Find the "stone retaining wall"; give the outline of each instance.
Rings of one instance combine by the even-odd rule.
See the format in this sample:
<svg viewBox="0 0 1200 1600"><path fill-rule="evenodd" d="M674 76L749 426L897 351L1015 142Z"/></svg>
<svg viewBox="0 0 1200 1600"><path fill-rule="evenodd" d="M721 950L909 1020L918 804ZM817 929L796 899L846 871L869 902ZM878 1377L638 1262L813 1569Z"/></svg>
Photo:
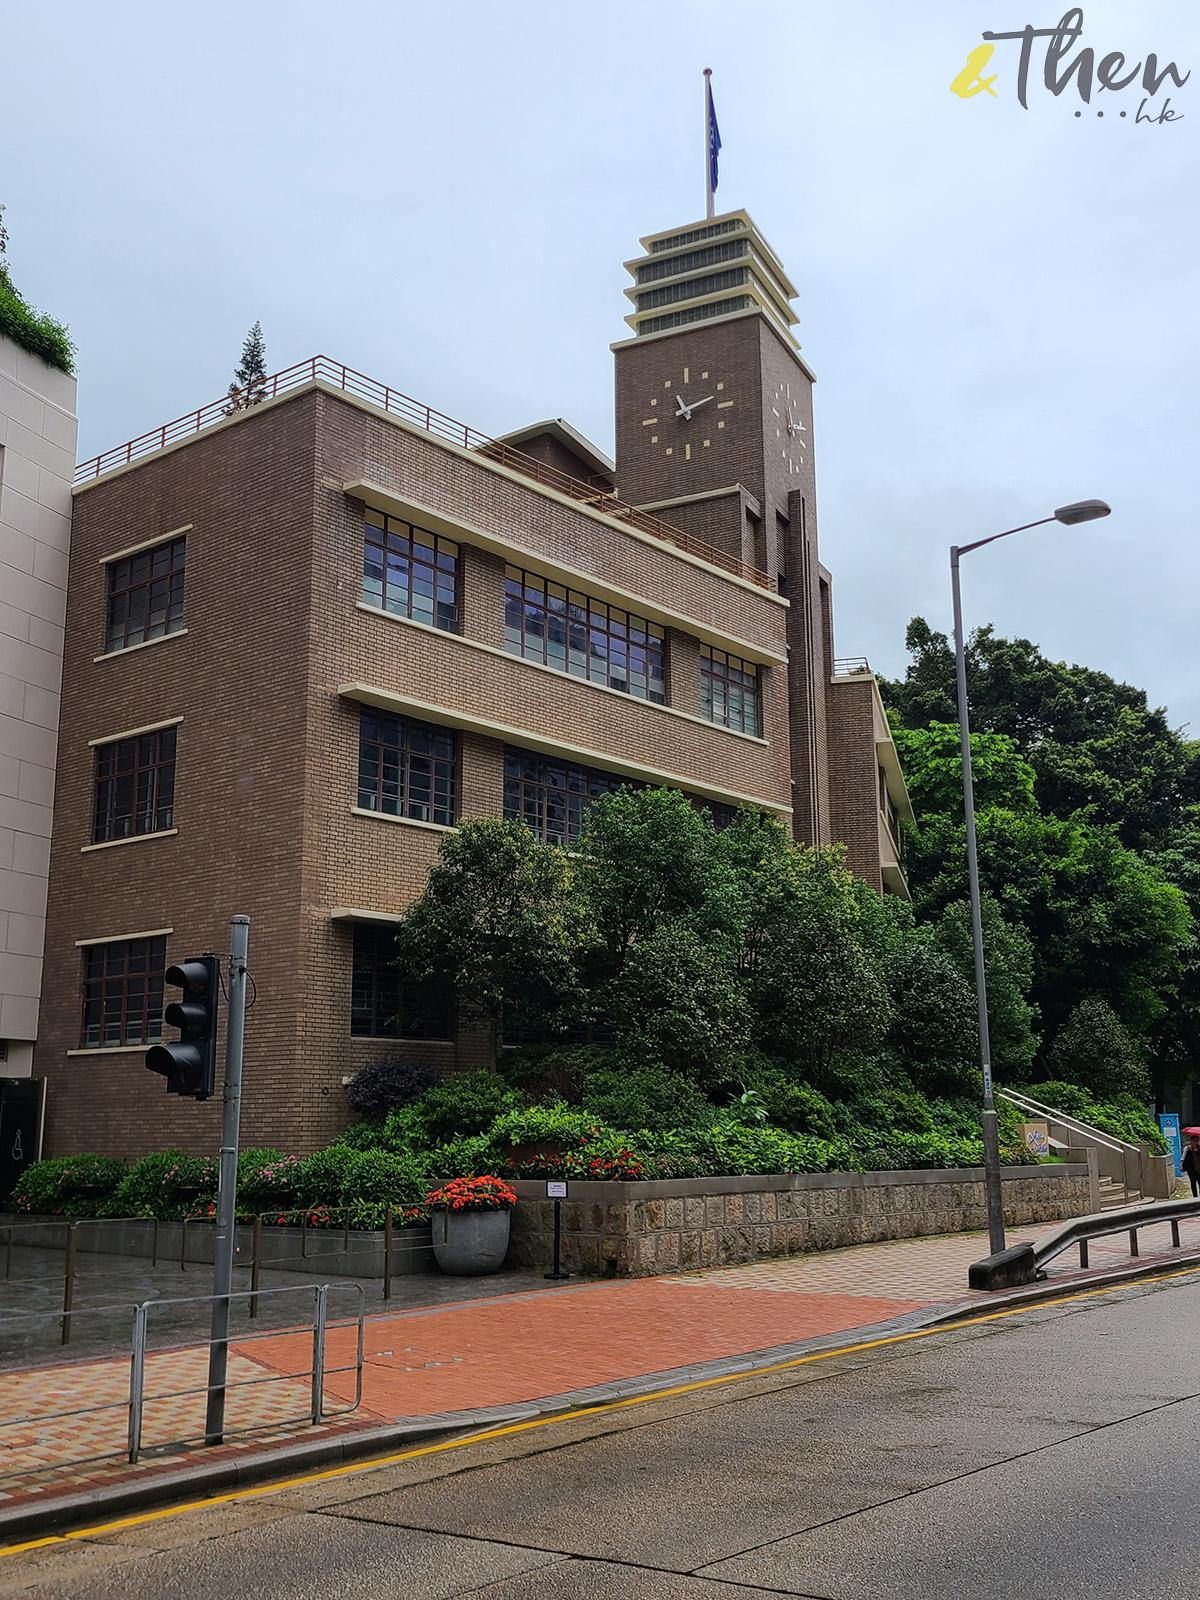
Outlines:
<svg viewBox="0 0 1200 1600"><path fill-rule="evenodd" d="M573 1182L562 1206L562 1265L575 1273L622 1277L652 1275L885 1240L983 1229L987 1224L982 1167L970 1169L709 1178L644 1182ZM1057 1163L1003 1171L1006 1224L1019 1226L1091 1213L1092 1189L1088 1165ZM545 1270L551 1262L554 1208L542 1181L519 1180L508 1266Z"/></svg>

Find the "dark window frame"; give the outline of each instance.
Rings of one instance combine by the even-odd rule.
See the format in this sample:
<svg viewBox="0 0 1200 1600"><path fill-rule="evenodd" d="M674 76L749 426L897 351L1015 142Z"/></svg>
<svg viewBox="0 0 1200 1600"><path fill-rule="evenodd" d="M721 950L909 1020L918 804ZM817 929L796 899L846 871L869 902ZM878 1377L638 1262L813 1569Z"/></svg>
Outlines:
<svg viewBox="0 0 1200 1600"><path fill-rule="evenodd" d="M461 786L459 772L460 741L456 730L362 704L359 709L359 749L357 805L361 810L449 827L457 824ZM419 748L427 741L429 749Z"/></svg>
<svg viewBox="0 0 1200 1600"><path fill-rule="evenodd" d="M503 814L505 820L522 820L542 840L569 847L577 841L591 803L603 795L625 788L640 789L647 786L642 782L573 761L514 746L504 746L504 781Z"/></svg>
<svg viewBox="0 0 1200 1600"><path fill-rule="evenodd" d="M166 964L166 934L87 945L82 948L80 1040L81 1049L101 1049L145 1045L161 1041L163 1031L164 984Z"/></svg>
<svg viewBox="0 0 1200 1600"><path fill-rule="evenodd" d="M702 643L700 650L701 715L715 725L761 737L762 689L761 672L757 664Z"/></svg>
<svg viewBox="0 0 1200 1600"><path fill-rule="evenodd" d="M186 583L186 534L106 563L106 624L104 653L113 653L183 630Z"/></svg>
<svg viewBox="0 0 1200 1600"><path fill-rule="evenodd" d="M664 628L646 617L603 602L536 573L506 563L505 600L505 648L508 653L655 704L667 704L667 648Z"/></svg>
<svg viewBox="0 0 1200 1600"><path fill-rule="evenodd" d="M455 1037L453 996L430 985L404 985L390 957L394 956L395 928L385 924L354 922L353 929L350 1029L351 1037L452 1043Z"/></svg>
<svg viewBox="0 0 1200 1600"><path fill-rule="evenodd" d="M174 795L177 746L177 724L95 746L92 843L104 843L166 831L174 826Z"/></svg>
<svg viewBox="0 0 1200 1600"><path fill-rule="evenodd" d="M367 508L363 524L363 604L444 631L458 633L461 625L461 544L401 519Z"/></svg>

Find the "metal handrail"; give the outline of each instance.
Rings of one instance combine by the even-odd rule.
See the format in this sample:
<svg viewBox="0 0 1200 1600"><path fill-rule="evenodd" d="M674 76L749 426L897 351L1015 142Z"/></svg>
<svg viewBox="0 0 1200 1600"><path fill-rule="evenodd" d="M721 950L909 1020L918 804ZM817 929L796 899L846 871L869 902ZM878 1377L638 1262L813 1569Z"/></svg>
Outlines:
<svg viewBox="0 0 1200 1600"><path fill-rule="evenodd" d="M1119 1153L1142 1154L1138 1145L1097 1129L1078 1118L1042 1103L1019 1092L996 1087L996 1095L1023 1110L1032 1111L1083 1132L1091 1139L1102 1146Z"/></svg>
<svg viewBox="0 0 1200 1600"><path fill-rule="evenodd" d="M1060 1225L1035 1244L1025 1243L987 1257L969 1267L968 1281L971 1288L987 1290L1019 1286L1045 1277L1045 1265L1076 1244L1080 1252L1080 1268L1088 1267L1088 1243L1093 1239L1128 1232L1131 1257L1139 1257L1138 1233L1140 1229L1162 1223L1171 1223L1173 1249L1180 1249L1179 1220L1200 1216L1200 1197L1161 1202L1149 1202L1070 1219Z"/></svg>
<svg viewBox="0 0 1200 1600"><path fill-rule="evenodd" d="M312 1325L313 1351L311 1366L303 1372L272 1373L261 1377L225 1381L226 1390L309 1378L312 1402L306 1414L313 1425L353 1412L361 1405L363 1386L365 1298L361 1284L349 1283L296 1285L254 1291L259 1297L306 1293L315 1296ZM40 1411L16 1417L0 1418L0 1428L28 1426L111 1410L127 1412L127 1457L135 1465L140 1455L144 1413L147 1403L209 1393L210 1384L146 1395L147 1324L151 1309L188 1303L211 1303L213 1296L194 1296L144 1302L134 1308L129 1386L124 1398L64 1410ZM329 1328L357 1326L355 1362L333 1368L326 1365L326 1345ZM325 1404L326 1379L350 1370L355 1373L354 1403L331 1410ZM326 1304L331 1291L354 1290L358 1303L354 1314L330 1321ZM279 1338L296 1329L274 1329L269 1331L238 1333L230 1342L238 1346L267 1338ZM0 1320L0 1324L64 1315L40 1311L14 1314ZM67 1311L68 1318L109 1313L121 1307L106 1306ZM111 1458L114 1452L72 1459L72 1467ZM212 1347L212 1339L171 1348L191 1350ZM0 1474L0 1482L29 1475L25 1470ZM250 1298L251 1290L229 1294L229 1300ZM256 1428L226 1429L227 1433L247 1434ZM278 1427L276 1418L268 1426Z"/></svg>
<svg viewBox="0 0 1200 1600"><path fill-rule="evenodd" d="M222 397L77 466L73 481L77 486L216 425L260 400L271 399L309 383L325 382L448 441L517 472L605 516L624 523L771 592L778 592L777 578L625 502L614 493L578 479L472 427L321 354L265 378L254 396Z"/></svg>

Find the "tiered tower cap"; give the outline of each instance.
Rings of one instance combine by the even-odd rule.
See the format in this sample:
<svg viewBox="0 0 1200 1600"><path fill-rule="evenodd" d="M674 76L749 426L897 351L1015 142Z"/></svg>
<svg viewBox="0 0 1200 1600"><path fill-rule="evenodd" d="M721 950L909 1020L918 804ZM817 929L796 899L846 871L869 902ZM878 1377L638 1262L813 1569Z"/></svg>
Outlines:
<svg viewBox="0 0 1200 1600"><path fill-rule="evenodd" d="M797 293L777 257L746 211L739 210L687 226L643 237L640 241L646 254L624 264L635 284L624 291L635 307L625 320L639 338L755 310L761 311L792 347L800 348L791 330L798 322L790 303Z"/></svg>

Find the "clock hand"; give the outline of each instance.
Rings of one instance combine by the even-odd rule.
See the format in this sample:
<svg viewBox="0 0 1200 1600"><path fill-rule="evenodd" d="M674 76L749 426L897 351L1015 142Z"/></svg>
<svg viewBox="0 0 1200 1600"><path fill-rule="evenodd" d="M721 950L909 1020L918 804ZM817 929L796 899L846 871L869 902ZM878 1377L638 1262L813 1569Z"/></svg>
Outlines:
<svg viewBox="0 0 1200 1600"><path fill-rule="evenodd" d="M693 411L703 405L712 401L716 396L711 395L686 404L681 397L676 395L681 409L674 414L678 417L682 417L686 420L690 420Z"/></svg>
<svg viewBox="0 0 1200 1600"><path fill-rule="evenodd" d="M678 402L679 408L675 414L678 417L690 419L691 413L691 408L684 402L683 397L677 394L676 398Z"/></svg>

